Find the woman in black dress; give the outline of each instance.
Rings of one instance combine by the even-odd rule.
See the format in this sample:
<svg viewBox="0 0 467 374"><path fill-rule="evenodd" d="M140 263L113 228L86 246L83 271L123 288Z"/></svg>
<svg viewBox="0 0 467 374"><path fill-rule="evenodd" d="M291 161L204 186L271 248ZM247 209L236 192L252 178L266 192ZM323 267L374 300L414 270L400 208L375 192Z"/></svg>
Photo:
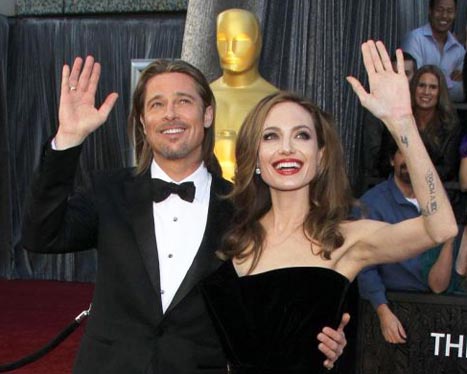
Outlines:
<svg viewBox="0 0 467 374"><path fill-rule="evenodd" d="M201 285L210 312L228 358L230 371L237 374L320 373L324 356L310 343L324 325L336 326L340 319L348 286L362 268L371 264L400 261L446 240L456 234L456 225L450 205L435 169L423 145L412 113L408 83L404 73L402 53L398 51L398 73L394 72L383 43L370 41L361 46L371 90L368 94L354 77L347 78L363 105L384 122L406 158L413 185L422 210L420 217L392 225L377 221L348 219L352 203L350 188L345 172L342 147L330 117L309 101L289 93L280 92L263 99L247 117L240 131L236 147L237 168L234 188L231 197L237 210L232 228L225 238L221 254L229 260Z"/></svg>

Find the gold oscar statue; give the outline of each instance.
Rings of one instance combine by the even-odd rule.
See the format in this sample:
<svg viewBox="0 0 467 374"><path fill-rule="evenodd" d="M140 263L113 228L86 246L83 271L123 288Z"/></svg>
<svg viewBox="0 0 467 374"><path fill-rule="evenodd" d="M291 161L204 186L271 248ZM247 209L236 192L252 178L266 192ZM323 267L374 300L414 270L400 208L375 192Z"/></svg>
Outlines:
<svg viewBox="0 0 467 374"><path fill-rule="evenodd" d="M248 11L240 9L229 9L219 14L217 18L217 48L223 73L221 77L210 84L215 96L217 104L216 117L216 138L215 153L222 167L224 178L231 180L234 174L235 166L235 158L234 153L236 136L244 119L251 109L264 97L279 90L259 75L258 66L262 43L262 37L259 22L256 16Z"/></svg>

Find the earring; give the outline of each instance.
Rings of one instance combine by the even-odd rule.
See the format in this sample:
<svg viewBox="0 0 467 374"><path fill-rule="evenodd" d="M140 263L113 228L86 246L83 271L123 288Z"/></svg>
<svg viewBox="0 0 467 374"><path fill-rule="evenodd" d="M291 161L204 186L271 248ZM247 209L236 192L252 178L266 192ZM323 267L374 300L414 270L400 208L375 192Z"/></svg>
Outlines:
<svg viewBox="0 0 467 374"><path fill-rule="evenodd" d="M260 175L261 173L261 171L258 165L255 169L255 173L256 175Z"/></svg>

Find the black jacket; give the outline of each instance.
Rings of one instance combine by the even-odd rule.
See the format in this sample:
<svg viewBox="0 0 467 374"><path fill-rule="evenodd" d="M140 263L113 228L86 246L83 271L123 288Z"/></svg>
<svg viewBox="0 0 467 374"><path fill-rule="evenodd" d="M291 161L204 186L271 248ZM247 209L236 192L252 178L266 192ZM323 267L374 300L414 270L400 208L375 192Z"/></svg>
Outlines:
<svg viewBox="0 0 467 374"><path fill-rule="evenodd" d="M230 190L230 183L222 179L213 177L209 210L205 233L201 245L191 266L166 313L162 313L160 294L159 269L153 217L153 206L150 193L150 172L136 177L134 169L122 169L115 172L101 172L92 177L92 187L88 193L73 193L72 189L74 176L80 153L80 147L58 152L46 147L25 206L22 236L23 247L28 250L43 253L62 253L96 248L98 253L98 271L91 313L75 364L74 373L84 374L181 373L225 373L225 359L196 284L221 264L214 253L219 247L221 236L229 224L232 208L228 201L219 198Z"/></svg>

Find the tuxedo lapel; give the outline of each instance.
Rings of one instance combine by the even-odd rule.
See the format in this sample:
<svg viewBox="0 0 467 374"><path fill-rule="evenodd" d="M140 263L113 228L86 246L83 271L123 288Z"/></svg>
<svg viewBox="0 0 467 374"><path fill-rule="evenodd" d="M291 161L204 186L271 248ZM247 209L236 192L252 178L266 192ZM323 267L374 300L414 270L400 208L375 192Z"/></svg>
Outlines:
<svg viewBox="0 0 467 374"><path fill-rule="evenodd" d="M154 288L156 295L155 299L158 304L158 309L162 318L162 306L160 296L160 279L158 253L154 227L153 206L151 195L151 188L149 172L143 175L135 177L125 183L124 189L130 224L134 232L138 247L140 251L147 274Z"/></svg>
<svg viewBox="0 0 467 374"><path fill-rule="evenodd" d="M221 263L214 252L219 249L222 234L224 233L232 214L232 209L230 203L219 196L224 195L228 193L231 185L219 178L213 177L211 188L210 200L207 219L206 226L203 238L194 260L167 310L166 314L170 312L198 283L202 279L217 269Z"/></svg>

